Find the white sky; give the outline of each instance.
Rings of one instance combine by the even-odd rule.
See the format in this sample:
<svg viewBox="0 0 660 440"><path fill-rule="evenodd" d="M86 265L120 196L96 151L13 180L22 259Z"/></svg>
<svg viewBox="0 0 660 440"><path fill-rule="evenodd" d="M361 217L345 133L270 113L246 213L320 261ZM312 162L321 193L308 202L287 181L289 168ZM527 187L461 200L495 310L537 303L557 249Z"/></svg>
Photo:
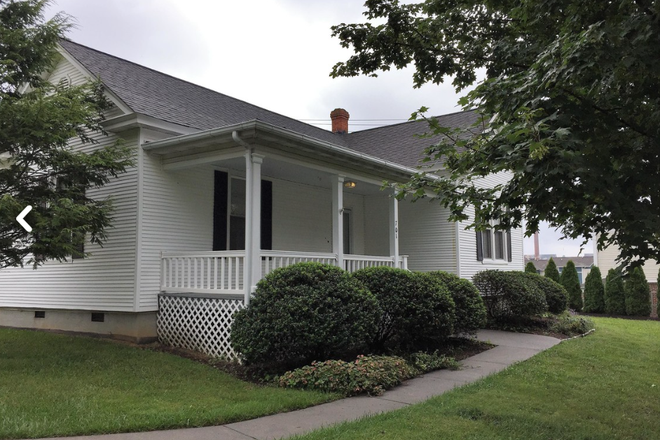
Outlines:
<svg viewBox="0 0 660 440"><path fill-rule="evenodd" d="M460 111L456 103L458 98L451 84L426 85L419 89L412 89L412 72L408 70L382 73L378 78L361 77L333 79L329 77L332 65L349 57L350 51L341 48L337 39L332 38L330 27L337 24L363 22L363 1L359 0L243 0L239 1L171 0L56 0L47 15L61 10L75 18L76 26L67 36L74 41L291 117L310 122L318 120L321 127L329 128L329 112L338 107L345 108L351 115L349 126L354 130L368 128L370 124L386 124L406 121L420 106L430 107L430 113L437 115ZM558 240L561 235L545 227L540 232L540 253L576 256L581 242ZM525 254L533 254L533 239L525 239ZM592 248L588 245L586 252L591 254Z"/></svg>

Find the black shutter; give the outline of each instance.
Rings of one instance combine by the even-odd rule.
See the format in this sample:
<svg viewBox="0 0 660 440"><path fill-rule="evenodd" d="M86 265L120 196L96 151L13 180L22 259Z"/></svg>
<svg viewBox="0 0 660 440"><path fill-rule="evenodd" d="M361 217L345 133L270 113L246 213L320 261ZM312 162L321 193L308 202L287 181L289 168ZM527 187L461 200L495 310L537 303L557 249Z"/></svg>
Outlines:
<svg viewBox="0 0 660 440"><path fill-rule="evenodd" d="M272 250L272 181L262 180L261 185L261 249L266 250Z"/></svg>
<svg viewBox="0 0 660 440"><path fill-rule="evenodd" d="M512 240L511 231L507 229L506 233L507 245L508 261L511 262L512 262Z"/></svg>
<svg viewBox="0 0 660 440"><path fill-rule="evenodd" d="M228 174L220 171L215 171L214 180L214 197L213 220L213 251L227 250L227 213L228 191Z"/></svg>
<svg viewBox="0 0 660 440"><path fill-rule="evenodd" d="M483 251L482 232L480 231L476 231L476 243L477 261L483 261Z"/></svg>

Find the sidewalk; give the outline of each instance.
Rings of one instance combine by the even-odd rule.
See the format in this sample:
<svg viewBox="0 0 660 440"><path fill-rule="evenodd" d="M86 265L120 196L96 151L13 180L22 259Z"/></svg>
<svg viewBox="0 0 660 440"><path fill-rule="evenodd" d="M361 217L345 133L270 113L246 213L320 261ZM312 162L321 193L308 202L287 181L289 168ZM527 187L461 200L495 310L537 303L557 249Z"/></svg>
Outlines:
<svg viewBox="0 0 660 440"><path fill-rule="evenodd" d="M361 396L348 398L300 410L220 426L137 433L114 434L84 437L66 437L67 440L236 440L266 440L283 438L311 431L323 427L405 407L409 405L421 402L455 388L500 371L517 362L525 360L561 342L551 337L487 330L481 330L476 339L494 343L497 347L461 361L462 369L457 371L439 370L408 381L378 397Z"/></svg>

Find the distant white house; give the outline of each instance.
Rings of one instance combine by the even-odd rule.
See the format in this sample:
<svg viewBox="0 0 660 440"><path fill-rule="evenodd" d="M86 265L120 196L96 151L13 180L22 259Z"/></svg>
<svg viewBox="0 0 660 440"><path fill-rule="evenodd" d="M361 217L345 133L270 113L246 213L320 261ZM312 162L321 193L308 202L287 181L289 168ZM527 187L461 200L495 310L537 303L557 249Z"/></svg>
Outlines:
<svg viewBox="0 0 660 440"><path fill-rule="evenodd" d="M52 329L110 335L135 340L150 340L159 335L165 341L216 354L228 353L227 327L233 312L247 303L257 281L273 269L302 261L318 261L337 265L351 271L367 266L384 265L424 271L444 270L468 279L483 269L523 270L522 230L473 232L464 229L465 224L447 222L448 211L428 200L396 202L389 191L381 191L382 181L404 182L414 173L424 150L432 141L414 136L425 131L425 122L413 122L349 133L347 112L339 109L332 114L333 131L327 131L87 47L63 39L58 64L47 76L55 84L64 79L75 85L99 76L114 106L104 124L109 136L97 138L102 146L121 138L136 151L136 166L102 188L89 191L94 198L113 197L116 213L104 248L86 242L85 249L93 256L64 263L48 262L37 270L14 268L0 270L0 326ZM477 116L470 111L439 117L441 124L453 127L470 125ZM98 146L72 142L71 147L85 152ZM507 176L499 175L486 179L486 185L502 181Z"/></svg>
<svg viewBox="0 0 660 440"><path fill-rule="evenodd" d="M589 274L594 263L594 256L572 257L561 257L545 255L538 259L531 257L525 256L525 264L532 262L539 274L544 275L547 266L550 258L552 258L560 274L561 274L568 261L572 261L575 264L580 284L584 284L586 278Z"/></svg>

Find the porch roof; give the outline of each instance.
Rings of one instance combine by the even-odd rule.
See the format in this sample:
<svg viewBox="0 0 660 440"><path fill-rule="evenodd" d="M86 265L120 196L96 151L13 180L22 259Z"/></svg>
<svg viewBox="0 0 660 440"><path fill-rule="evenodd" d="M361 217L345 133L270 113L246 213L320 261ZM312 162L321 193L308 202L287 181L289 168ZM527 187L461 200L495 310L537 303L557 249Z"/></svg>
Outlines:
<svg viewBox="0 0 660 440"><path fill-rule="evenodd" d="M407 179L419 170L405 166L291 130L258 120L244 122L190 134L178 136L143 144L143 150L163 156L164 162L171 164L183 161L196 161L200 163L237 157L245 154L245 146L240 143L244 142L258 151L266 154L270 152L278 155L338 168L348 174L370 175L377 179L385 179L396 180Z"/></svg>

